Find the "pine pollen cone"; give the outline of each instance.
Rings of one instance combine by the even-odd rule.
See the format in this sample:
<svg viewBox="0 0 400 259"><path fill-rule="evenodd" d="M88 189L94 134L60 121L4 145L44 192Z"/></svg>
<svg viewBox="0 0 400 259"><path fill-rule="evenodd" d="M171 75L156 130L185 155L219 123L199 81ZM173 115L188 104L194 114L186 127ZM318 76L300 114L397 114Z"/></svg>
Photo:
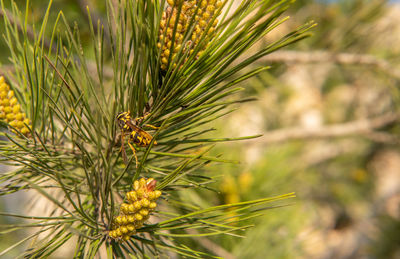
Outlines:
<svg viewBox="0 0 400 259"><path fill-rule="evenodd" d="M21 106L17 99L14 95L14 91L10 89L10 87L5 81L4 77L0 75L0 120L2 120L9 124L11 129L15 134L17 130L18 131L27 137L30 133L30 120L26 118L26 114L21 112Z"/></svg>
<svg viewBox="0 0 400 259"><path fill-rule="evenodd" d="M135 234L137 229L141 228L146 220L148 220L152 211L157 207L156 200L161 196L162 192L159 190L155 190L156 182L153 178L146 179L142 178L133 182L133 190L126 194L126 202L121 204L118 216L114 218L108 235L113 239L121 241L124 240L126 241L130 239L130 236Z"/></svg>
<svg viewBox="0 0 400 259"><path fill-rule="evenodd" d="M217 17L221 13L222 1L216 0L203 0L199 1L193 0L167 0L169 5L163 13L160 23L159 40L157 47L161 50L161 70L166 71L168 68L171 62L174 69L177 64L176 56L180 51L187 52L191 55L197 46L201 43L196 54L195 59L198 59L203 52L209 45L210 39L215 35L215 28L218 23ZM189 40L183 44L186 33L191 30L192 30ZM189 26L195 26L190 28Z"/></svg>

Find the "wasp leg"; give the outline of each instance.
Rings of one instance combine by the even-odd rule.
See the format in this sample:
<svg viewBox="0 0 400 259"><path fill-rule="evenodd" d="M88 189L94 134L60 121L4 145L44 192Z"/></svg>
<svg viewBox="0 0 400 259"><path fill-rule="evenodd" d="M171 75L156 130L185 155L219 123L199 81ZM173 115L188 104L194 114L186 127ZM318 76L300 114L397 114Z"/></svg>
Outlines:
<svg viewBox="0 0 400 259"><path fill-rule="evenodd" d="M138 159L136 154L136 150L135 149L129 141L128 144L129 146L133 152L134 158L135 156L136 164L136 169L138 166L138 162L139 164Z"/></svg>
<svg viewBox="0 0 400 259"><path fill-rule="evenodd" d="M126 165L128 164L126 152L124 146L122 149L122 155L125 166Z"/></svg>
<svg viewBox="0 0 400 259"><path fill-rule="evenodd" d="M121 147L119 152L121 152L124 148L124 136L122 133L120 136Z"/></svg>
<svg viewBox="0 0 400 259"><path fill-rule="evenodd" d="M147 127L148 127L156 130L160 128L149 124L145 124L142 126Z"/></svg>
<svg viewBox="0 0 400 259"><path fill-rule="evenodd" d="M127 159L126 152L124 146L124 134L121 134L121 145L120 152L122 152L122 153L123 160L126 166L127 163Z"/></svg>
<svg viewBox="0 0 400 259"><path fill-rule="evenodd" d="M141 122L142 121L151 115L151 113L148 113L143 116L139 117L138 117L134 119L135 123L139 121Z"/></svg>

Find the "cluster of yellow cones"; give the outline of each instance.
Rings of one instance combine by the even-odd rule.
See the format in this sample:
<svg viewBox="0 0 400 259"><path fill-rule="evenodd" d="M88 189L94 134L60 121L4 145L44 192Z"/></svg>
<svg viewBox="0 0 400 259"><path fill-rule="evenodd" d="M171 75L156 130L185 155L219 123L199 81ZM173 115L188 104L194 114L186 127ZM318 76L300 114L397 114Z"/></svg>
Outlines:
<svg viewBox="0 0 400 259"><path fill-rule="evenodd" d="M26 136L30 133L29 126L30 128L30 120L26 118L26 114L21 112L21 106L18 101L14 95L14 91L10 89L10 87L5 81L4 77L0 75L0 120L4 121L10 125L13 132L18 131L22 134Z"/></svg>
<svg viewBox="0 0 400 259"><path fill-rule="evenodd" d="M158 47L160 50L162 47L161 58L161 70L168 70L169 62L173 62L173 68L177 66L175 57L182 47L185 35L188 30L191 23L194 23L194 29L189 40L184 47L183 51L189 51L189 55L193 53L194 49L199 43L205 33L207 33L201 43L200 51L196 53L196 58L199 58L203 51L209 44L209 42L215 31L215 28L219 21L215 17L219 15L222 4L222 2L218 0L205 0L201 1L191 0L187 1L167 0L169 5L163 13L162 19L160 23L160 27ZM176 31L174 35L174 30ZM174 43L172 47L172 42Z"/></svg>
<svg viewBox="0 0 400 259"><path fill-rule="evenodd" d="M119 215L115 217L112 223L112 228L108 233L111 238L119 240L129 240L131 235L135 234L137 229L142 227L145 221L149 219L151 213L157 206L156 201L162 194L160 190L155 190L156 182L153 178L146 179L142 178L139 180L134 181L133 188L134 190L127 193L126 196L126 202L122 203L120 207Z"/></svg>

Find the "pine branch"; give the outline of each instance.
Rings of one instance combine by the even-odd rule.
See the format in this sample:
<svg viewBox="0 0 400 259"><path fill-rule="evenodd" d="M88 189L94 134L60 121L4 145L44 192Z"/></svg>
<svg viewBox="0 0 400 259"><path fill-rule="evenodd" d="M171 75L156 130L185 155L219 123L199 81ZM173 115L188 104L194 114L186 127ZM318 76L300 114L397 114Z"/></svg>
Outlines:
<svg viewBox="0 0 400 259"><path fill-rule="evenodd" d="M295 63L335 63L341 65L352 65L371 66L376 68L386 73L395 78L400 79L400 70L395 67L390 63L383 59L378 58L372 55L365 54L345 53L338 53L323 51L287 51L289 50L281 51L283 50L270 54L257 62L264 63L272 62Z"/></svg>
<svg viewBox="0 0 400 259"><path fill-rule="evenodd" d="M381 128L392 125L400 120L400 113L389 112L374 118L364 119L338 124L324 126L317 128L305 128L301 127L293 128L281 129L268 132L256 140L248 140L256 144L260 144L265 145L265 144L307 139L314 139L335 138L353 136L363 136L379 142L389 143L393 141L397 142L400 140L384 133L374 132Z"/></svg>
<svg viewBox="0 0 400 259"><path fill-rule="evenodd" d="M235 259L236 257L231 253L224 249L214 242L213 243L210 239L203 237L196 237L195 240L201 244L204 248L222 258L229 259ZM194 236L198 235L198 232L194 230L186 230L188 233L193 235Z"/></svg>

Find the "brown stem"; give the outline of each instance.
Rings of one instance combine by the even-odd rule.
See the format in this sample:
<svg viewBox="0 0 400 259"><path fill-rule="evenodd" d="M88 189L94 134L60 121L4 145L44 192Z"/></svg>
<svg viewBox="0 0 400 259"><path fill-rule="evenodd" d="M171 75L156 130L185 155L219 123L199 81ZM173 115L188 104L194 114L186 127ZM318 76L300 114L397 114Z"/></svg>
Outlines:
<svg viewBox="0 0 400 259"><path fill-rule="evenodd" d="M376 132L373 131L381 128L396 122L400 121L400 113L389 112L374 118L357 120L355 121L313 128L306 128L298 127L274 130L266 133L266 134L259 138L250 141L261 144L270 143L282 142L291 140L308 139L328 138L349 136L352 135L360 135L377 141L381 140L385 142L389 141L393 143L394 139L398 142L400 140L390 135Z"/></svg>
<svg viewBox="0 0 400 259"><path fill-rule="evenodd" d="M373 66L381 70L398 79L400 79L400 71L391 64L385 60L377 58L375 56L364 54L342 53L337 53L326 51L277 51L266 56L257 62L273 62L296 63L314 63L331 62L343 65L356 65Z"/></svg>

